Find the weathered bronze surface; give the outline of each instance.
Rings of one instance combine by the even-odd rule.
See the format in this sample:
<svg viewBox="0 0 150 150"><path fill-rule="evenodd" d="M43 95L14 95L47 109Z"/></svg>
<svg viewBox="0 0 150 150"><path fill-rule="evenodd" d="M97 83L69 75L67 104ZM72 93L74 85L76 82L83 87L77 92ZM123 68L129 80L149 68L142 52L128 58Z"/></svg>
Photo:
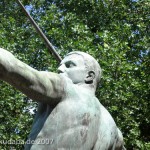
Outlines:
<svg viewBox="0 0 150 150"><path fill-rule="evenodd" d="M74 52L70 53L62 60L58 69L59 74L50 72L38 71L32 68L26 64L20 61L16 58L9 52L3 49L0 49L0 79L10 84L15 87L30 98L39 103L38 110L29 136L28 141L34 141L34 144L25 144L25 150L86 150L120 150L125 149L123 145L123 139L122 135L120 131L117 127L113 119L109 113L99 101L95 95L96 88L100 79L101 75L101 69L99 65L95 59L91 56L85 53L81 52ZM41 144L42 139L48 142L44 144Z"/></svg>

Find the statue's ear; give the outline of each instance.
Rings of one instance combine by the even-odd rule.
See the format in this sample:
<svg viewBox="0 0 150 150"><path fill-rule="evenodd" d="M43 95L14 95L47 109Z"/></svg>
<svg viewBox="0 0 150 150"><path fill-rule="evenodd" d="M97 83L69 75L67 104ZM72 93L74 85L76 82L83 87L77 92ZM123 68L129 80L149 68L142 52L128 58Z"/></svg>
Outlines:
<svg viewBox="0 0 150 150"><path fill-rule="evenodd" d="M95 77L95 72L93 71L89 71L85 79L85 83L89 84L93 83L93 81Z"/></svg>

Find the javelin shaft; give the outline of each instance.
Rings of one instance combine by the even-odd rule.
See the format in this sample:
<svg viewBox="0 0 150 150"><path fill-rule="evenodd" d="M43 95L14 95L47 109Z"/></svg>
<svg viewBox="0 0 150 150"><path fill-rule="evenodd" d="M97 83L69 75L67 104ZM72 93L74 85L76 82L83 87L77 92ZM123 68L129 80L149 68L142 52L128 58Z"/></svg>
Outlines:
<svg viewBox="0 0 150 150"><path fill-rule="evenodd" d="M59 54L58 54L53 46L47 38L39 27L34 20L26 10L25 8L20 1L21 0L17 0L18 4L20 5L22 9L25 13L26 15L29 19L31 23L35 28L36 30L44 40L46 45L47 46L50 53L54 55L54 56L58 62L61 62L62 59Z"/></svg>

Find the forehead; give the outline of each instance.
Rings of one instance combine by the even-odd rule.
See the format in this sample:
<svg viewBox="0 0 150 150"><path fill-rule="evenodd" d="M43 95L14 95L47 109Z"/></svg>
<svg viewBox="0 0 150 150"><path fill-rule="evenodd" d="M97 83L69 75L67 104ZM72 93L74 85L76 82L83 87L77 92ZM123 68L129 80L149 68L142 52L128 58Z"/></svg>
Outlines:
<svg viewBox="0 0 150 150"><path fill-rule="evenodd" d="M83 56L76 54L71 54L67 56L62 60L61 64L69 61L73 62L77 64L84 64L84 60Z"/></svg>

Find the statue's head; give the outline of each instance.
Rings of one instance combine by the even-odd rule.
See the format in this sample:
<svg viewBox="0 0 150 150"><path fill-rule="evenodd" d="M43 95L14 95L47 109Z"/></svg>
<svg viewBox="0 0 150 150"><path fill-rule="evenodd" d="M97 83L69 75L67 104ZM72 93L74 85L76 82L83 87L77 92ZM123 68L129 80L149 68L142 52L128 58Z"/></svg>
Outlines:
<svg viewBox="0 0 150 150"><path fill-rule="evenodd" d="M63 74L71 79L74 84L86 84L93 85L93 86L96 90L96 88L100 80L101 74L101 70L100 66L96 60L90 55L86 53L78 51L75 51L68 54L67 55L62 61L60 64L60 65L59 69L58 67L59 73L63 73Z"/></svg>

